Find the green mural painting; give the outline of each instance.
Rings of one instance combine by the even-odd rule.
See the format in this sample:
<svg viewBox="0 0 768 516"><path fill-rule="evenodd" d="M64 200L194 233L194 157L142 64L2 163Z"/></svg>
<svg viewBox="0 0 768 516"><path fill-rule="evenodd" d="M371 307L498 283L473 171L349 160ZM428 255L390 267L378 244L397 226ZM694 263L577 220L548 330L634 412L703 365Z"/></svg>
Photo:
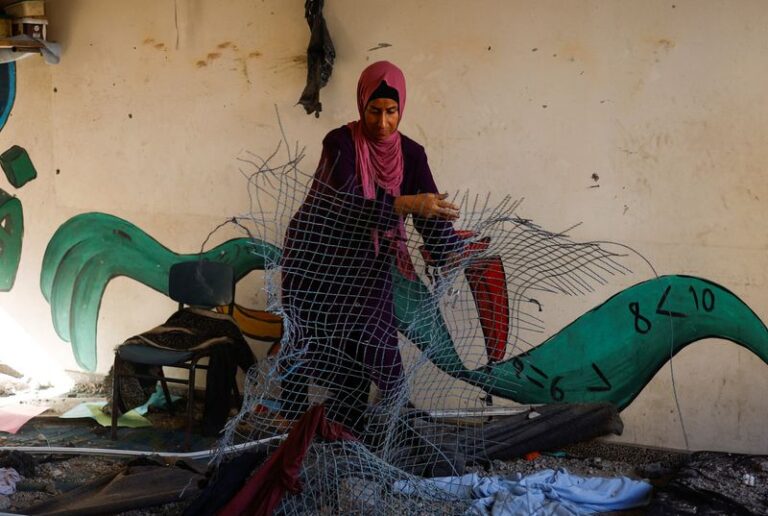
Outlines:
<svg viewBox="0 0 768 516"><path fill-rule="evenodd" d="M396 313L402 332L424 352L433 363L443 371L495 395L522 403L577 402L609 401L621 408L628 406L660 368L687 344L706 338L727 339L748 349L768 364L768 329L756 314L732 292L710 281L690 276L663 276L628 288L582 316L537 347L509 359L472 371L465 367L457 353L445 322L427 287L423 283L406 280L396 271Z"/></svg>
<svg viewBox="0 0 768 516"><path fill-rule="evenodd" d="M401 332L418 346L434 364L447 374L481 388L491 394L523 403L610 401L623 409L634 399L661 367L686 345L705 338L727 339L747 348L768 364L768 329L754 312L734 294L721 286L703 279L689 276L664 276L629 287L579 318L537 347L508 359L471 370L465 367L457 352L434 295L423 282L408 280L395 271L396 318ZM57 230L45 252L41 277L41 290L50 304L55 330L61 338L70 342L77 361L83 369L94 370L96 366L96 330L99 308L107 283L116 276L127 276L167 295L168 272L172 263L185 260L203 259L233 264L237 279L280 259L280 250L271 244L244 238L230 240L202 254L176 254L129 222L104 213L86 213L70 219Z"/></svg>
<svg viewBox="0 0 768 516"><path fill-rule="evenodd" d="M4 191L0 189L0 291L8 291L13 287L20 261L24 227L23 220L23 212L21 202L17 198L10 195Z"/></svg>
<svg viewBox="0 0 768 516"><path fill-rule="evenodd" d="M9 182L16 188L20 188L30 181L37 177L37 172L26 150L19 146L15 145L10 148L0 155L0 164Z"/></svg>
<svg viewBox="0 0 768 516"><path fill-rule="evenodd" d="M9 117L15 101L16 91L16 66L14 62L0 64L0 131L4 127Z"/></svg>
<svg viewBox="0 0 768 516"><path fill-rule="evenodd" d="M117 217L101 213L86 213L74 217L59 227L46 248L41 274L41 291L50 304L55 331L64 340L70 342L77 362L83 369L94 371L97 365L96 334L98 315L102 297L109 281L116 276L126 276L166 295L170 265L180 261L201 259L231 264L238 280L253 270L263 269L266 262L279 258L279 249L246 238L232 239L202 254L176 254L132 224Z"/></svg>
<svg viewBox="0 0 768 516"><path fill-rule="evenodd" d="M16 277L20 261L24 227L22 206L20 200L0 189L0 291L7 292L13 287ZM27 153L22 147L14 146L0 156L0 164L13 187L19 188L35 177L36 173ZM15 101L16 91L16 72L15 63L0 63L0 131L4 127L9 117Z"/></svg>

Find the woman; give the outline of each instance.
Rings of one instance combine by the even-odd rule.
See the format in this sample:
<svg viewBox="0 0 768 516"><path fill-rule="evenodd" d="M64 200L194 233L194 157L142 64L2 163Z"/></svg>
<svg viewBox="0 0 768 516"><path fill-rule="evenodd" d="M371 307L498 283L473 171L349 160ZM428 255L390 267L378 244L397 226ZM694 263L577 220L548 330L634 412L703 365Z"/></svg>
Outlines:
<svg viewBox="0 0 768 516"><path fill-rule="evenodd" d="M423 147L398 131L406 100L405 79L400 69L387 61L371 64L363 71L358 82L357 101L360 119L332 131L324 138L322 156L309 194L289 225L285 240L282 267L283 306L286 312L292 349L286 350L297 357L283 385L285 415L295 417L306 408L306 380L310 377L320 380L330 388L332 395L327 408L330 416L359 431L363 428L362 415L367 403L371 379L376 384L384 401L406 400L402 365L394 316L392 275L394 266L409 279L416 279L407 249L404 218L410 215L430 254L439 261L454 251L458 240L449 221L459 218L458 208L439 193L433 179Z"/></svg>

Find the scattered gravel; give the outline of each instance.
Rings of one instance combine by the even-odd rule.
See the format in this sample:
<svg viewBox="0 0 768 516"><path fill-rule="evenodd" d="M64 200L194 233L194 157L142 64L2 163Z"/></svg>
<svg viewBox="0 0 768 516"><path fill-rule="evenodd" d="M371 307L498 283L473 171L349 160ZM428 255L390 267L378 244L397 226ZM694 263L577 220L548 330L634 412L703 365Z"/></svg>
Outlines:
<svg viewBox="0 0 768 516"><path fill-rule="evenodd" d="M476 466L468 469L479 473L506 476L517 474L526 475L546 469L566 468L571 473L588 476L601 476L608 477L624 475L634 478L652 478L654 474L669 472L670 468L680 464L685 455L678 453L597 441L570 447L559 456L543 454L531 460L521 459L505 461L495 461L487 468ZM125 461L121 459L86 456L66 457L36 456L37 463L34 477L25 477L17 486L18 492L4 500L0 496L0 510L21 511L63 492L73 489L107 473L120 471ZM182 502L146 509L124 512L124 516L175 515L182 514L188 502ZM424 502L422 514L450 513L450 505ZM412 507L412 501L407 504Z"/></svg>
<svg viewBox="0 0 768 516"><path fill-rule="evenodd" d="M122 461L108 458L81 456L64 458L49 456L37 456L34 476L25 476L17 485L17 492L9 497L11 504L6 510L22 511L52 497L80 486L97 478L109 472L116 471L121 467Z"/></svg>

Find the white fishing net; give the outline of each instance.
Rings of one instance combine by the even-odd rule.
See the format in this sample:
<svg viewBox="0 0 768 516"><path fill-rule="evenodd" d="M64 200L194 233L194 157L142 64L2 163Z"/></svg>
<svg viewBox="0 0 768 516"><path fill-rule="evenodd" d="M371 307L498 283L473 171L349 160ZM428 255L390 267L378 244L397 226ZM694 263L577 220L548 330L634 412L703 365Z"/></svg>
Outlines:
<svg viewBox="0 0 768 516"><path fill-rule="evenodd" d="M242 411L226 425L221 447L281 434L313 404L325 403L327 416L357 432L358 441L312 442L301 468L302 492L286 495L278 512L288 514L408 514L463 513L465 504L423 487L404 494L395 483L421 476L462 474L466 465L486 460L495 437L485 430L489 414L514 405L515 387L520 375L488 376L488 370L509 363L536 344L544 328L540 295L579 295L627 271L614 254L594 243L575 243L563 233L548 232L516 214L520 203L507 196L499 200L466 194L454 197L462 216L453 226L463 232L460 244L435 220L407 220L407 244L418 278L406 279L384 248L398 237L380 230L380 253L371 255L372 235L383 212L379 201L366 199L347 184L335 189L301 170L303 151L284 142L272 155L263 158L250 154L240 157L251 200L250 212L235 219L253 238L282 248L283 262L269 262L264 273L267 310L283 317L284 331L280 351L253 368L247 376ZM397 329L398 347L383 343Z"/></svg>

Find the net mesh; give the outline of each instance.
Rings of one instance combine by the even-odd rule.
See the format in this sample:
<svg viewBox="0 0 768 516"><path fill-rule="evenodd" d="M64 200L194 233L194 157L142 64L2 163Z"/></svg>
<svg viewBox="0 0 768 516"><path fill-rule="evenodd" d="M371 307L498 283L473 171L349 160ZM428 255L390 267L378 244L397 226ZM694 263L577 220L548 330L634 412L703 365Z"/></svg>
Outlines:
<svg viewBox="0 0 768 516"><path fill-rule="evenodd" d="M490 196L455 195L461 214L458 237L444 221L407 218L407 247L417 276L397 264L390 247L398 244L397 234L380 225L388 216L382 199L367 199L352 184L334 185L320 180L328 172L302 173L303 149L288 146L285 141L267 158L246 154L240 158L250 197L250 211L234 219L254 238L282 248L282 260L269 262L263 275L267 310L283 317L284 331L279 352L262 361L247 374L241 412L228 423L219 444L221 448L282 433L314 403L325 403L327 416L356 431L359 441L312 442L301 469L302 491L285 497L278 512L288 514L408 514L463 513L466 504L413 482L407 491L396 487L422 476L462 474L466 466L481 459L490 439L484 431L485 415L500 407L514 407L515 378L489 395L478 373L531 348L545 328L541 315L540 295L557 294L571 296L587 293L614 276L629 273L615 254L594 243L575 243L564 232L550 233L516 214L521 202L508 197L492 203ZM378 238L378 251L371 242Z"/></svg>

